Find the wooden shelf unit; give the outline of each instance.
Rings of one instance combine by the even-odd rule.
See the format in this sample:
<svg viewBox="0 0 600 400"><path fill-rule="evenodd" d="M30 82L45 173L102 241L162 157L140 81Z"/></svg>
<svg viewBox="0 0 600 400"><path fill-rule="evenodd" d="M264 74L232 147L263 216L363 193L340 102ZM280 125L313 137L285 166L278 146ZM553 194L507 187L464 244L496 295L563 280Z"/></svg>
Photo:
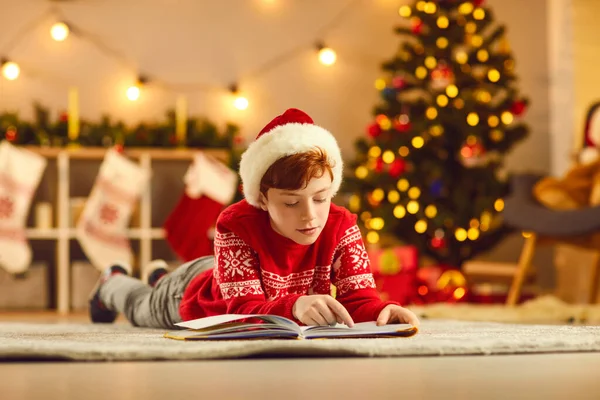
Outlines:
<svg viewBox="0 0 600 400"><path fill-rule="evenodd" d="M26 233L28 239L56 240L56 297L57 313L66 314L70 312L71 284L71 257L69 248L70 240L75 238L75 228L70 226L70 192L71 160L93 160L102 161L108 149L99 147L68 147L64 148L25 146L22 147L50 159L56 159L57 176L56 183L57 187L55 203L56 213L56 227L49 229L27 228ZM140 226L135 228L129 228L127 232L128 238L140 241L138 258L140 275L141 279L147 279L147 272L145 268L152 259L152 240L165 238L163 228L152 227L152 213L151 180L139 198ZM198 151L202 151L224 162L229 162L229 152L225 149L190 149L184 148L168 149L146 148L126 148L122 154L130 159L137 160L142 168L150 173L152 172L152 161L187 160L192 161Z"/></svg>

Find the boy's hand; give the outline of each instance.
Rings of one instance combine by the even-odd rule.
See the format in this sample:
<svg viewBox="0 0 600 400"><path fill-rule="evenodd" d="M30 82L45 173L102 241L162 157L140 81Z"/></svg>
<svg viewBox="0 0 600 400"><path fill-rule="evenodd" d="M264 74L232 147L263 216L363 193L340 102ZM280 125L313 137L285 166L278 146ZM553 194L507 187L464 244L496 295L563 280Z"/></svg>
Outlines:
<svg viewBox="0 0 600 400"><path fill-rule="evenodd" d="M323 326L332 325L336 323L343 323L350 327L355 325L350 315L343 305L332 297L328 295L306 295L299 298L295 303L292 311L295 318L307 325L319 325Z"/></svg>
<svg viewBox="0 0 600 400"><path fill-rule="evenodd" d="M390 304L383 309L378 316L376 324L379 326L388 324L389 323L407 323L417 327L419 326L419 320L415 314L411 311L407 309L397 305Z"/></svg>

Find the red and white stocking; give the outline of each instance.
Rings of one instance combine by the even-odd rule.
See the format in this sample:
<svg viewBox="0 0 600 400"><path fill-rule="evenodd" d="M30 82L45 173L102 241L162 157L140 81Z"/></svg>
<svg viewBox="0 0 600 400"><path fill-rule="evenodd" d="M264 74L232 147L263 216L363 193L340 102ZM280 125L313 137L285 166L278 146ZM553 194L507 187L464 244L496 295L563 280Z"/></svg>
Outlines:
<svg viewBox="0 0 600 400"><path fill-rule="evenodd" d="M0 266L11 273L17 274L26 271L31 263L32 257L31 249L26 239L25 230L26 221L33 196L39 184L47 163L46 158L27 150L16 147L6 141L1 141L0 146Z"/></svg>
<svg viewBox="0 0 600 400"><path fill-rule="evenodd" d="M237 173L215 159L203 153L198 153L184 178L185 190L178 203L165 222L164 227L166 234L166 239L175 253L185 262L202 256L213 254L213 228L221 211L233 200L238 186L238 178Z"/></svg>
<svg viewBox="0 0 600 400"><path fill-rule="evenodd" d="M96 268L103 270L118 261L125 262L129 264L133 263L133 255L127 233L127 227L135 204L148 181L150 175L137 164L111 149L107 153L104 159L92 190L77 224L76 232L78 240L87 257Z"/></svg>

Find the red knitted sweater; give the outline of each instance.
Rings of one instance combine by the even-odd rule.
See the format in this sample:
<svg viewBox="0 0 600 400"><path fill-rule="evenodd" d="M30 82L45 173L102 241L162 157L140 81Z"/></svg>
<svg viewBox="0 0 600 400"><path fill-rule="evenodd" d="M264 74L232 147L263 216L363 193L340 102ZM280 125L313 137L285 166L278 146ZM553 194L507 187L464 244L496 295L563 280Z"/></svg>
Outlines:
<svg viewBox="0 0 600 400"><path fill-rule="evenodd" d="M184 293L180 307L180 314L183 321L221 314L273 314L286 317L298 322L292 313L293 305L300 296L314 294L330 294L331 283L336 287L336 299L344 305L355 322L374 321L382 309L388 304L398 303L380 301L370 269L369 259L356 223L356 216L344 208L332 204L327 222L318 239L311 245L300 245L274 231L270 225L268 213L252 206L243 200L230 206L222 212L217 221L215 237L215 267L200 274L192 280Z"/></svg>

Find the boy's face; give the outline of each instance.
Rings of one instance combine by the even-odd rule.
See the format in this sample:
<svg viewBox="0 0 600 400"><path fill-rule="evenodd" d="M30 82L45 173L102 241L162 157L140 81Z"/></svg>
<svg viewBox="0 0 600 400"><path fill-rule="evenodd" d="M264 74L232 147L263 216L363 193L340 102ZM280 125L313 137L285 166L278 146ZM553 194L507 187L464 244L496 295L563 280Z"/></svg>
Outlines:
<svg viewBox="0 0 600 400"><path fill-rule="evenodd" d="M260 195L260 207L269 213L272 228L277 232L299 244L306 245L313 244L320 234L328 219L331 201L330 190L332 182L330 175L326 172L322 177L311 179L306 188L294 191L278 189L269 189L266 196Z"/></svg>

